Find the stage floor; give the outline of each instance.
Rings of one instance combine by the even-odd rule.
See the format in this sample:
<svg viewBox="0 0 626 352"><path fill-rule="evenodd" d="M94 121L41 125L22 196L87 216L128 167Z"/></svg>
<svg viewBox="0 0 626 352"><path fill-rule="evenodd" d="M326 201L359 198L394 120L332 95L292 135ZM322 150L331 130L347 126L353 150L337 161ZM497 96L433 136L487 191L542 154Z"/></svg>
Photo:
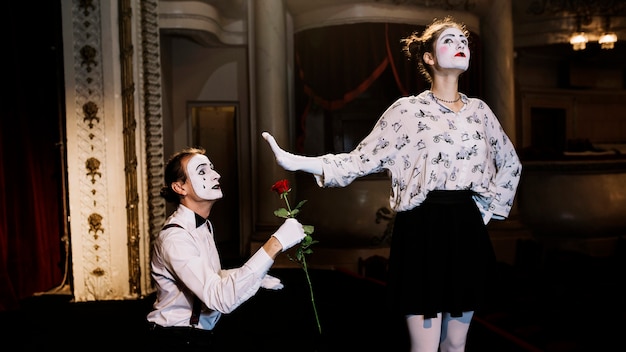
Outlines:
<svg viewBox="0 0 626 352"><path fill-rule="evenodd" d="M626 263L623 257L594 258L574 253L552 253L540 268L501 264L490 294L489 305L477 314L470 330L466 352L490 351L507 352L535 351L558 352L608 351L618 343L626 326L626 293L622 285ZM319 336L313 313L309 288L302 268L275 268L269 272L283 281L285 288L278 291L263 290L232 313L223 317L215 331L229 346L228 351L342 351L408 351L408 338L403 321L389 315L384 308L385 284L379 280L364 277L348 270L332 269L312 269L310 273L322 331ZM1 344L11 351L60 350L69 351L127 349L141 351L146 339L145 317L154 299L153 295L140 300L71 303L68 295L45 295L27 299L20 310L0 313Z"/></svg>

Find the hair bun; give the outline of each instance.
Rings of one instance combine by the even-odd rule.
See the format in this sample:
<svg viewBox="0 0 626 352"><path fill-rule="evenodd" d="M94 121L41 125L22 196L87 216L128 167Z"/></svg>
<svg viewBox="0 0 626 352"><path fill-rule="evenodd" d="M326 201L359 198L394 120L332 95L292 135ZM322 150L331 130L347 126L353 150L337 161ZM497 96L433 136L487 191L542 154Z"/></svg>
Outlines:
<svg viewBox="0 0 626 352"><path fill-rule="evenodd" d="M409 44L408 50L410 54L411 57L414 57L419 51L419 50L421 43L418 41L413 41L413 42Z"/></svg>

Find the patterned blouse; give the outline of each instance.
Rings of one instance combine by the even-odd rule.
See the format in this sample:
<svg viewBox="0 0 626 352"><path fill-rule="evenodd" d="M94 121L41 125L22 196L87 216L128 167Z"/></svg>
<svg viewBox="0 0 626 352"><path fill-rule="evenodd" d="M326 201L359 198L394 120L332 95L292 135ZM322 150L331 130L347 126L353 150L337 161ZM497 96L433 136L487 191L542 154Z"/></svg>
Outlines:
<svg viewBox="0 0 626 352"><path fill-rule="evenodd" d="M498 120L486 103L479 99L460 94L465 106L457 113L437 102L431 91L427 90L416 96L403 97L394 102L381 116L370 133L350 153L329 154L318 157L322 160L323 175L315 178L320 187L345 187L357 178L370 174L385 171L391 176L390 207L396 211L409 210L421 204L430 190L471 190L475 192L474 198L486 225L491 218L502 220L509 215L520 178L522 166L512 143L503 130Z"/></svg>

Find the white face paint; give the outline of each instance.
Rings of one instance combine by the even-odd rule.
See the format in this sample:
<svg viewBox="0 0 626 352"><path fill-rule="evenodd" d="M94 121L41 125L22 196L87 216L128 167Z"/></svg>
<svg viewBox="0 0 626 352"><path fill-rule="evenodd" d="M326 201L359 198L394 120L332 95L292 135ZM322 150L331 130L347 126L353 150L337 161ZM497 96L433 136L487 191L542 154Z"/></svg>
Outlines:
<svg viewBox="0 0 626 352"><path fill-rule="evenodd" d="M465 71L469 68L470 52L468 46L468 40L461 30L454 28L448 28L442 32L437 41L435 49L438 66L444 68L459 69Z"/></svg>
<svg viewBox="0 0 626 352"><path fill-rule="evenodd" d="M222 198L223 195L219 183L220 175L214 170L213 165L207 157L208 156L197 154L190 158L187 164L187 172L188 178L191 183L195 193L199 197L206 200L216 200Z"/></svg>

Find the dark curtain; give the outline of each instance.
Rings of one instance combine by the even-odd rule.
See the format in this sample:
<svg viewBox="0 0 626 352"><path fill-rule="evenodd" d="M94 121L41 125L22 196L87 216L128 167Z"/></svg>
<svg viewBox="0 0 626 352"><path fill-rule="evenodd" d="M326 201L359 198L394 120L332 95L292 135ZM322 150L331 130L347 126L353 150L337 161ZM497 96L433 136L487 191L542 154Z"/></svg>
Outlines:
<svg viewBox="0 0 626 352"><path fill-rule="evenodd" d="M298 132L298 148L301 152L305 137L306 117L312 109L323 110L324 116L331 122L333 115L354 107L359 99L379 100L382 110L400 96L419 94L430 86L417 70L416 63L408 60L402 51L401 39L416 31L422 31L425 26L389 23L359 23L311 29L297 33L294 38L296 67L295 84L296 113L300 120ZM481 49L479 37L474 34L470 34L470 49L472 54L470 68L460 79L459 90L471 96L480 96L482 91L481 86ZM325 136L312 136L318 138Z"/></svg>
<svg viewBox="0 0 626 352"><path fill-rule="evenodd" d="M36 293L48 290L60 284L64 274L64 257L61 239L63 235L62 219L64 199L60 146L61 136L59 129L62 114L63 98L60 1L44 1L34 6L29 2L6 2L7 15L3 21L5 38L3 54L5 60L4 89L0 122L0 311L19 309L20 301Z"/></svg>

